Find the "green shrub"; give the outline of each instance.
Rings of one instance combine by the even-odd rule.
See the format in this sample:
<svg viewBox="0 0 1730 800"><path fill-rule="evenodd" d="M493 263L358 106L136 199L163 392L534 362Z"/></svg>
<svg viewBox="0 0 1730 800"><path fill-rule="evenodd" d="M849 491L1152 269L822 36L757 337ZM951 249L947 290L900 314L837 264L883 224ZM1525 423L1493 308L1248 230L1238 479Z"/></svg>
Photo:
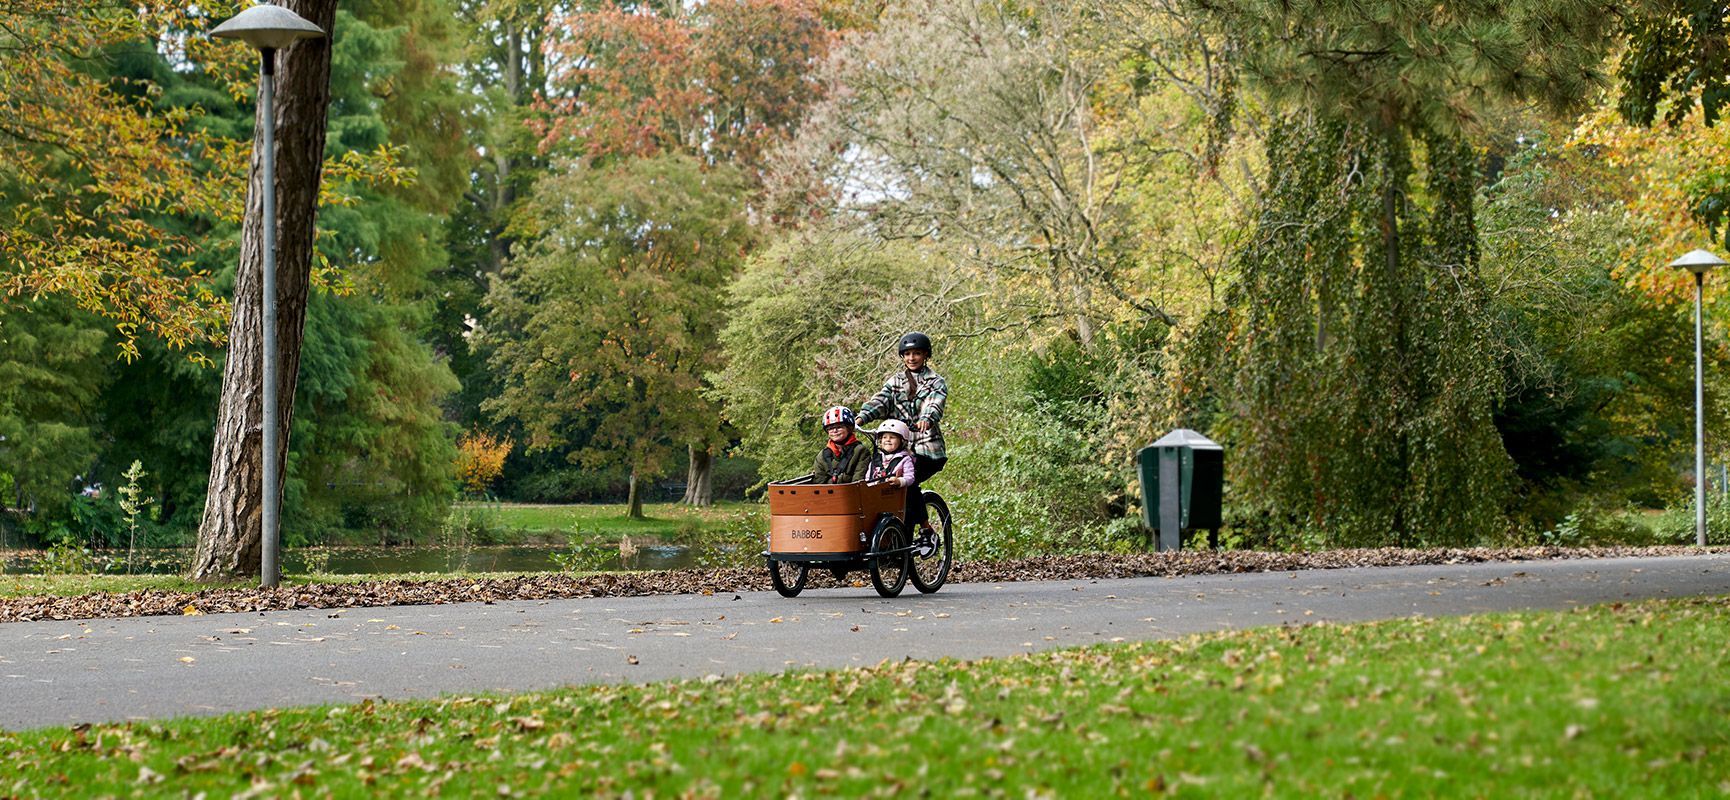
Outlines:
<svg viewBox="0 0 1730 800"><path fill-rule="evenodd" d="M468 555L472 547L495 544L516 539L517 535L502 523L497 506L492 504L458 504L452 506L439 529L437 544L447 551L448 566L465 571L468 567Z"/></svg>
<svg viewBox="0 0 1730 800"><path fill-rule="evenodd" d="M752 504L742 513L732 516L724 525L717 527L705 527L694 522L682 526L674 541L691 548L694 566L698 568L728 568L762 566L761 555L765 548L768 523L766 505Z"/></svg>
<svg viewBox="0 0 1730 800"><path fill-rule="evenodd" d="M1680 545L1696 544L1697 540L1696 517L1693 498L1689 497L1680 502L1673 504L1653 520L1652 532L1658 542L1663 544ZM1730 545L1730 502L1721 493L1709 492L1707 496L1707 545Z"/></svg>
<svg viewBox="0 0 1730 800"><path fill-rule="evenodd" d="M97 573L101 571L97 560L90 549L62 540L52 545L37 563L37 571L44 575L87 575Z"/></svg>
<svg viewBox="0 0 1730 800"><path fill-rule="evenodd" d="M1581 504L1568 514L1555 526L1539 534L1539 543L1544 545L1576 547L1591 546L1642 546L1655 544L1657 539L1653 531L1637 520L1632 509L1613 507L1590 500Z"/></svg>

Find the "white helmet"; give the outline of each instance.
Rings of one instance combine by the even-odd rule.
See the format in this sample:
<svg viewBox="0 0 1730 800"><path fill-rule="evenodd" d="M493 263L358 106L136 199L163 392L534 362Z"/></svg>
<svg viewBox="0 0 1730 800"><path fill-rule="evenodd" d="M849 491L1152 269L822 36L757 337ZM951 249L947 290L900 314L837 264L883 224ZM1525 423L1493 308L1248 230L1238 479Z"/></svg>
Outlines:
<svg viewBox="0 0 1730 800"><path fill-rule="evenodd" d="M907 424L897 419L888 419L881 423L873 433L877 436L887 433L894 433L901 437L904 445L910 444L912 440L911 432Z"/></svg>

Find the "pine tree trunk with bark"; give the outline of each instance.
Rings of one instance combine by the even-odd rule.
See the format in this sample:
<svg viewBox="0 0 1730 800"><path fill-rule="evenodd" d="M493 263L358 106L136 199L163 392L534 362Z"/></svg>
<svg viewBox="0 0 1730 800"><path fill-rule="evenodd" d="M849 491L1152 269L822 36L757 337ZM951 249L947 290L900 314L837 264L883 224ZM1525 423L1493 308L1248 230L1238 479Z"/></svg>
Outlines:
<svg viewBox="0 0 1730 800"><path fill-rule="evenodd" d="M712 456L707 449L700 448L695 445L688 445L689 463L685 493L682 502L687 505L705 507L713 504L712 480L713 464Z"/></svg>
<svg viewBox="0 0 1730 800"><path fill-rule="evenodd" d="M263 241L260 125L255 135L242 236L241 259L236 284L206 503L189 576L200 581L259 575L261 551L262 483L262 285ZM330 38L305 40L277 53L274 102L277 253L277 336L279 355L279 477L284 474L310 282L310 270L330 92ZM286 7L330 33L333 29L337 0L281 0Z"/></svg>

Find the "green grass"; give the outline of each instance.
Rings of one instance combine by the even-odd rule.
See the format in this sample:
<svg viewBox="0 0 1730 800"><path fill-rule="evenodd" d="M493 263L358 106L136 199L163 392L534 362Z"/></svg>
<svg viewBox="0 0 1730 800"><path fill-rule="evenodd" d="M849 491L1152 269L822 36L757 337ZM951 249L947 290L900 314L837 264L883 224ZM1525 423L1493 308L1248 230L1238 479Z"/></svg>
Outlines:
<svg viewBox="0 0 1730 800"><path fill-rule="evenodd" d="M461 504L468 507L496 510L499 525L530 532L578 532L616 540L622 536L650 535L671 538L690 532L719 529L736 520L757 503L724 502L708 508L695 508L674 503L649 503L644 505L645 519L631 519L624 504L585 505L488 504L480 503Z"/></svg>
<svg viewBox="0 0 1730 800"><path fill-rule="evenodd" d="M1721 680L1730 600L1656 602L1573 611L1253 630L1163 642L1100 646L978 662L897 663L869 669L632 686L593 686L536 694L284 710L177 721L0 734L0 794L225 795L254 788L269 796L474 794L691 796L894 795L927 791L933 796L1284 796L1703 797L1730 791L1730 688Z"/></svg>
<svg viewBox="0 0 1730 800"><path fill-rule="evenodd" d="M109 574L69 575L0 574L0 597L39 596L73 596L96 593L121 593L151 589L171 591L193 591L214 586L238 586L255 584L203 584L187 580L175 575L113 575Z"/></svg>

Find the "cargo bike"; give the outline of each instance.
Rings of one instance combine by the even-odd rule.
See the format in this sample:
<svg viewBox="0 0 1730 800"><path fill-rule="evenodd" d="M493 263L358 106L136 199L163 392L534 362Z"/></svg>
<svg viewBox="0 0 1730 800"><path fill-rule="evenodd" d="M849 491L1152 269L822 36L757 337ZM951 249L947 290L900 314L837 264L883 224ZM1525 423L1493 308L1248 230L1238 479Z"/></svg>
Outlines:
<svg viewBox="0 0 1730 800"><path fill-rule="evenodd" d="M790 481L769 483L767 491L771 517L767 563L774 589L784 597L796 597L805 587L810 569L828 569L839 581L855 570L867 571L877 592L884 597L897 597L909 580L922 593L936 592L946 580L953 563L953 540L951 512L941 496L928 490L921 493L933 532L910 531L904 521L907 489L883 481L836 484L816 483L812 475Z"/></svg>

